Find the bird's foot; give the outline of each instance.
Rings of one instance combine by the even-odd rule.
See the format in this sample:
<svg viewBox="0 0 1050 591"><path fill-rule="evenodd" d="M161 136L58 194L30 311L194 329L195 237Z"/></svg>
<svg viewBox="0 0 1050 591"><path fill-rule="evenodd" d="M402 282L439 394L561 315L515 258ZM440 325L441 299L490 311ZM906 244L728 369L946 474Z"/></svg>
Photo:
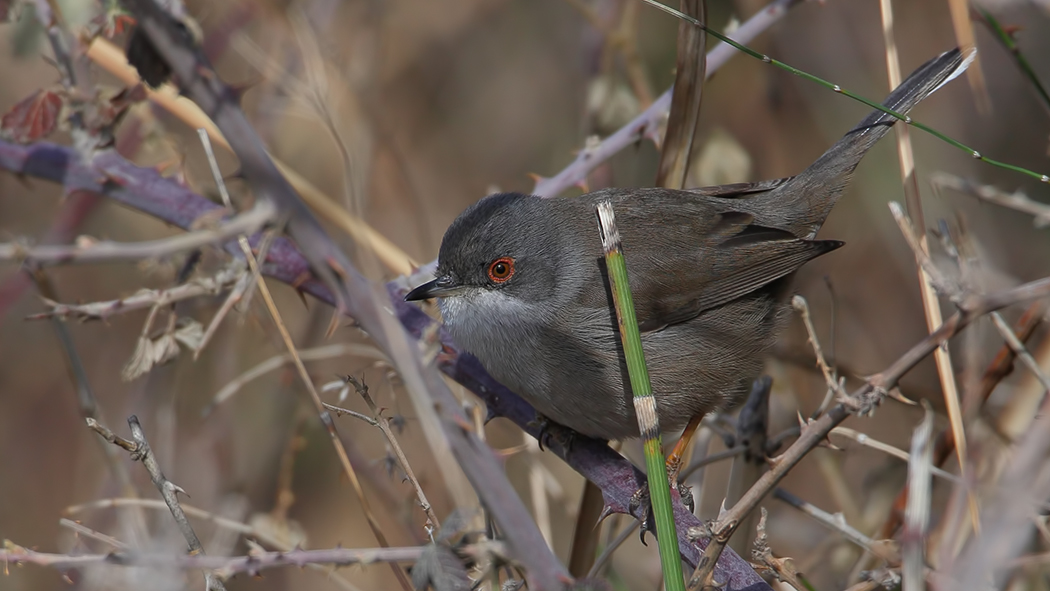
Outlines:
<svg viewBox="0 0 1050 591"><path fill-rule="evenodd" d="M536 417L528 423L529 427L539 429L536 437L541 451L543 450L545 444L549 446L552 441L557 443L565 450L566 454L571 452L577 433L573 430L549 419L544 415L537 413Z"/></svg>
<svg viewBox="0 0 1050 591"><path fill-rule="evenodd" d="M652 518L652 507L648 482L642 482L640 488L631 497L628 507L629 513L633 515L640 509L642 509L640 533L640 541L646 546L645 536L647 532L655 532L655 522ZM677 475L670 475L668 484L672 489L677 491L683 504L692 514L695 510L695 504L690 487L677 481Z"/></svg>

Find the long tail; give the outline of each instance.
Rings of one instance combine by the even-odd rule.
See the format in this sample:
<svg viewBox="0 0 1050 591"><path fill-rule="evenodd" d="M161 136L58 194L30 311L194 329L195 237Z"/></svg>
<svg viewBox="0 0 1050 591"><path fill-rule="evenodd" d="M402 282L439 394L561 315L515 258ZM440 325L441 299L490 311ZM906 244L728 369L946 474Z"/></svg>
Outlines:
<svg viewBox="0 0 1050 591"><path fill-rule="evenodd" d="M810 238L815 235L848 184L854 170L865 153L888 132L897 119L880 111L874 111L829 149L805 171L763 196L771 210L778 212L780 227L788 230L800 237ZM942 86L965 71L974 57L973 49L965 55L958 49L953 49L930 60L915 71L894 90L883 103L885 107L903 115Z"/></svg>

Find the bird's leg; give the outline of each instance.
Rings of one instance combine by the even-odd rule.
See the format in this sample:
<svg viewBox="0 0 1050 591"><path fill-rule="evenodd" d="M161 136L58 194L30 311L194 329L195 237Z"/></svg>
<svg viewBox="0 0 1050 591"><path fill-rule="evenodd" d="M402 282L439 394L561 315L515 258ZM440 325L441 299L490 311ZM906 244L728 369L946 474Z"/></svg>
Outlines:
<svg viewBox="0 0 1050 591"><path fill-rule="evenodd" d="M691 488L678 481L683 459L686 452L690 447L696 432L704 415L699 414L691 418L675 446L667 457L665 464L670 485L678 490L684 504L692 513L695 508Z"/></svg>

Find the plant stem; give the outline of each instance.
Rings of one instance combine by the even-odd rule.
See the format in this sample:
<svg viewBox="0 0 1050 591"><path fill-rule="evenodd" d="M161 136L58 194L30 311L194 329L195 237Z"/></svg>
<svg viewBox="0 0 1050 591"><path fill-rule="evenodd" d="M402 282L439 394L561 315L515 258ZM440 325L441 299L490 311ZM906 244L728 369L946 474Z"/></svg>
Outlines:
<svg viewBox="0 0 1050 591"><path fill-rule="evenodd" d="M652 516L655 520L661 565L667 591L685 591L665 462L662 453L660 430L655 401L646 364L628 279L625 261L611 203L604 201L598 204L597 209L608 276L633 395L634 404L644 448Z"/></svg>

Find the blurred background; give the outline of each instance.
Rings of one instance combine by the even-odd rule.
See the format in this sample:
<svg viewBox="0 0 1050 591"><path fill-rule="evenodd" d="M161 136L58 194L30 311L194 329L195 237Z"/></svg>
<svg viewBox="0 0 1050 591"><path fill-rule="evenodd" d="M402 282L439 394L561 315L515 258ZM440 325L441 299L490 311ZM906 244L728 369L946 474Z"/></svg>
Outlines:
<svg viewBox="0 0 1050 591"><path fill-rule="evenodd" d="M273 153L422 264L435 258L444 229L466 206L495 190L531 191L534 175L553 176L594 136L607 136L639 113L673 82L678 21L635 0L261 0L187 3L202 31L205 49L226 81L244 89L244 109ZM285 349L258 297L229 316L196 362L190 352L130 382L120 377L145 327L147 311L115 315L103 322L66 323L108 426L125 435L128 415L139 415L167 476L189 493L188 504L311 548L376 546L362 510L293 371L286 365L246 382L235 395L212 408L213 397L225 386ZM0 537L45 552L98 552L108 548L59 524L64 516L120 539L133 512L145 520L144 547L177 552L185 547L166 510L76 506L125 495L92 432L83 427L63 348L49 322L24 320L45 306L15 264L0 264ZM796 286L809 302L818 336L850 384L887 366L927 333L913 259L885 203L904 200L893 134L871 151L820 235L845 241L847 246L804 267ZM746 56L737 55L705 87L694 186L775 178L798 173L868 112L864 106ZM969 236L982 290L998 289L1050 275L1049 240L1028 215L989 205L957 192L930 190L929 173L944 171L1046 201L1047 187L1027 177L990 167L925 134L912 131L928 227L943 219ZM914 117L994 158L1049 173L1050 113L1007 51L975 20L987 106L963 78L920 105ZM879 7L875 0L801 2L751 46L876 101L889 92ZM817 449L783 482L783 487L876 538L906 475L906 463L840 437L836 449ZM45 241L52 226L72 215L71 233L127 242L176 234L160 221L110 202L63 195L59 186L0 171L0 232L3 240ZM567 561L583 480L556 458L533 447L511 423L496 419L485 428L487 441L505 454L507 472L560 558ZM348 372L366 380L378 404L403 427L398 436L439 517L477 501L452 494L395 374L359 347L307 365L318 385ZM424 519L379 430L346 416L337 422L375 514L393 546L425 543ZM195 131L149 103L134 106L119 128L117 147L138 165L153 166L218 199ZM769 542L777 556L791 556L817 589L845 589L867 564L858 548L795 509L769 498ZM138 263L55 267L47 272L60 302L107 301L172 284L183 258ZM817 408L826 394L800 322L794 318L767 370L774 378L770 433L782 433ZM30 9L0 29L0 112L60 80ZM0 578L0 590L200 587L199 575L104 568L65 573L23 566ZM896 37L904 73L956 44L947 0L896 2ZM386 566L375 565L329 571L279 569L231 581L232 589L393 589L397 583ZM345 323L326 339L332 310L271 281L282 314L302 349L369 341ZM1050 11L1045 3L1001 0L981 4L1005 25L1019 27L1018 43L1041 79L1050 81ZM659 150L647 139L625 150L590 174L588 187L653 185ZM1042 395L1025 371L1016 371L969 420L979 455L1004 427L997 421L1018 397ZM643 548L632 534L604 573L616 589L657 589L660 569L655 544ZM993 325L982 320L952 344L961 389L971 387L1002 343ZM923 411L889 400L870 418L850 420L846 425L904 450ZM937 411L936 432L947 426L935 365L928 359L901 383L905 397L928 400ZM694 482L701 518L715 518L725 493L730 463L719 463ZM762 1L709 1L709 22L728 30L763 8ZM211 554L244 554L249 547L227 528L196 519L204 546ZM333 226L330 232L376 281L394 275ZM177 315L207 325L224 299L220 296L180 302ZM118 454L144 499L157 498L144 469ZM62 2L72 23L88 21L99 11L91 1ZM93 73L107 93L122 88L117 80L98 68ZM603 541L629 524L616 516L603 523ZM1029 343L1050 367L1043 329ZM220 267L218 254L207 252L201 273ZM219 154L225 175L237 173L234 158ZM951 490L938 480L934 500L942 505ZM627 442L623 452L640 462L638 442ZM370 413L352 392L343 405ZM711 454L724 448L718 437L708 437ZM236 201L249 198L231 179ZM60 130L51 140L68 144L69 134Z"/></svg>

